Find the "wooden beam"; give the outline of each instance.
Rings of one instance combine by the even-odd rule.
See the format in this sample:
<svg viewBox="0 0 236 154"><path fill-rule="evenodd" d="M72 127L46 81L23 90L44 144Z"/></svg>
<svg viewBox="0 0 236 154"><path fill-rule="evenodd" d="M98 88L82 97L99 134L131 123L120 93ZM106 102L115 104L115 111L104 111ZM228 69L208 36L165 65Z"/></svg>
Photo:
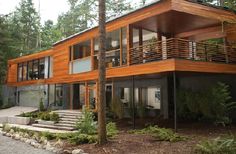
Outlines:
<svg viewBox="0 0 236 154"><path fill-rule="evenodd" d="M203 28L190 31L181 33L175 35L176 38L185 38L190 37L196 35L203 34L211 32L222 32L222 27L220 26L215 26L213 27Z"/></svg>
<svg viewBox="0 0 236 154"><path fill-rule="evenodd" d="M54 50L52 49L48 49L50 50L46 50L42 51L32 54L24 56L19 57L15 59L8 60L9 65L10 64L14 64L24 62L35 59L37 59L53 55Z"/></svg>
<svg viewBox="0 0 236 154"><path fill-rule="evenodd" d="M200 4L191 2L184 0L171 0L172 8L172 10L174 10L187 13L204 17L218 20L223 22L224 21L231 23L236 23L236 14L230 11L227 11L222 9L218 9L213 7Z"/></svg>

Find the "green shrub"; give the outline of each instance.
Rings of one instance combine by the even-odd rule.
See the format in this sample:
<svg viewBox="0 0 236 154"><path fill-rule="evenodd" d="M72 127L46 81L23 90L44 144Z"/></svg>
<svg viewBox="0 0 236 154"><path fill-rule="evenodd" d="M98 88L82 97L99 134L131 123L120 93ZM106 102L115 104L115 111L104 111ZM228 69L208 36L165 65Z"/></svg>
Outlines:
<svg viewBox="0 0 236 154"><path fill-rule="evenodd" d="M91 143L95 143L97 140L97 136L95 135L83 134L79 134L79 133L68 140L70 141L70 142L74 144L82 144Z"/></svg>
<svg viewBox="0 0 236 154"><path fill-rule="evenodd" d="M95 134L97 131L96 126L96 122L94 120L94 114L86 109L84 109L83 112L83 118L79 120L76 124L76 127L80 133L87 134Z"/></svg>
<svg viewBox="0 0 236 154"><path fill-rule="evenodd" d="M59 120L59 115L57 113L53 112L54 113L50 114L50 121L58 122Z"/></svg>
<svg viewBox="0 0 236 154"><path fill-rule="evenodd" d="M45 111L44 104L43 103L43 99L41 97L39 104L39 111Z"/></svg>
<svg viewBox="0 0 236 154"><path fill-rule="evenodd" d="M115 97L114 97L111 104L111 109L112 113L116 116L114 117L117 118L122 119L124 115L124 113L123 104L119 98Z"/></svg>
<svg viewBox="0 0 236 154"><path fill-rule="evenodd" d="M177 104L178 102L177 109L178 117L185 120L188 118L188 120L205 120L212 121L218 123L228 124L231 120L229 116L230 112L236 108L236 102L232 102L231 99L229 87L228 85L219 82L214 86L209 88L209 89L198 91L193 91L189 89L185 90L181 89L182 90L178 90L177 97Z"/></svg>
<svg viewBox="0 0 236 154"><path fill-rule="evenodd" d="M113 122L108 122L110 123L106 124L107 136L109 137L113 137L117 135L119 131L118 130L116 124Z"/></svg>
<svg viewBox="0 0 236 154"><path fill-rule="evenodd" d="M46 138L48 140L52 140L57 138L58 137L54 134L49 132L42 132L41 136Z"/></svg>
<svg viewBox="0 0 236 154"><path fill-rule="evenodd" d="M50 121L50 113L48 112L44 112L40 114L40 118L41 120Z"/></svg>
<svg viewBox="0 0 236 154"><path fill-rule="evenodd" d="M195 152L195 153L204 154L235 154L236 150L236 141L235 137L231 136L232 137L219 138L221 137L215 138L217 139L203 141L196 145Z"/></svg>
<svg viewBox="0 0 236 154"><path fill-rule="evenodd" d="M171 129L161 128L157 127L159 126L149 126L149 127L139 130L135 130L129 131L129 133L140 134L147 134L152 136L157 139L161 141L167 141L174 142L186 140L187 138L183 136L181 136L176 133L174 133Z"/></svg>

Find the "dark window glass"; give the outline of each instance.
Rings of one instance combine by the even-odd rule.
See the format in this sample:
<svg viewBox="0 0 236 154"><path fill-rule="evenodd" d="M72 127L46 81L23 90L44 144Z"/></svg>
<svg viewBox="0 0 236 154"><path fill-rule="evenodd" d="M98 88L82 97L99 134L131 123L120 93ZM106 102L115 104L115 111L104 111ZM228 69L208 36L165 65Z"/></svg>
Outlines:
<svg viewBox="0 0 236 154"><path fill-rule="evenodd" d="M29 61L28 64L28 80L32 80L33 78L33 61Z"/></svg>
<svg viewBox="0 0 236 154"><path fill-rule="evenodd" d="M70 47L70 56L71 58L69 59L74 60L88 57L91 55L91 42L89 39L88 41L82 42L77 44L72 47Z"/></svg>
<svg viewBox="0 0 236 154"><path fill-rule="evenodd" d="M18 81L22 81L22 77L23 69L22 63L21 63L19 64L18 65Z"/></svg>
<svg viewBox="0 0 236 154"><path fill-rule="evenodd" d="M33 60L33 79L38 79L38 74L39 74L38 70L39 66L39 60L37 59L38 60Z"/></svg>
<svg viewBox="0 0 236 154"><path fill-rule="evenodd" d="M43 58L39 60L39 79L44 79L45 71L45 59Z"/></svg>
<svg viewBox="0 0 236 154"><path fill-rule="evenodd" d="M24 61L23 66L22 72L23 70L22 76L23 74L22 79L23 81L27 80L27 62L25 62Z"/></svg>

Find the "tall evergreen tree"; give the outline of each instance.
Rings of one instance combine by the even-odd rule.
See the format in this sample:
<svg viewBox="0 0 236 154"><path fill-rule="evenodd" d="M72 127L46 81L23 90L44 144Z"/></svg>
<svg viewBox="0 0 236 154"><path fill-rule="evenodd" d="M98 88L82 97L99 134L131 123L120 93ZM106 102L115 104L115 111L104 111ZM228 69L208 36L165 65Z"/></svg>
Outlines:
<svg viewBox="0 0 236 154"><path fill-rule="evenodd" d="M106 2L106 6L107 10L106 17L108 19L114 18L123 14L131 10L132 10L131 4L125 0L107 0Z"/></svg>
<svg viewBox="0 0 236 154"><path fill-rule="evenodd" d="M21 34L20 39L19 37L21 44L21 50L27 52L25 53L29 53L35 50L39 47L40 39L39 41L40 24L38 13L37 13L35 8L34 7L32 0L21 0L19 7L17 7L15 12L14 13L12 21L15 26L12 28L14 28L13 31L17 33L17 32Z"/></svg>
<svg viewBox="0 0 236 154"><path fill-rule="evenodd" d="M49 20L47 20L42 27L41 32L42 48L43 49L45 49L51 47L53 44L54 43L60 40L61 38L62 40L62 36L61 31L60 32L53 23L53 21Z"/></svg>

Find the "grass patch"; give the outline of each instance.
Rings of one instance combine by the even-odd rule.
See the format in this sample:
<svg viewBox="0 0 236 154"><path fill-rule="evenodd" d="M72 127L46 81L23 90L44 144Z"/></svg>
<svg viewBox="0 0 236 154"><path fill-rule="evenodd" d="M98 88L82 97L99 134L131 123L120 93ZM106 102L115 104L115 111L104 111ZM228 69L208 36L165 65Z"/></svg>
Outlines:
<svg viewBox="0 0 236 154"><path fill-rule="evenodd" d="M174 142L183 141L187 139L187 138L176 133L171 130L172 129L161 128L157 126L149 126L149 127L139 130L133 130L129 131L129 133L138 134L143 134L150 135L156 139L160 141L165 141Z"/></svg>
<svg viewBox="0 0 236 154"><path fill-rule="evenodd" d="M195 153L200 154L235 154L236 152L236 138L234 136L230 136L228 137L220 137L210 140L201 141L200 143L196 145L195 152Z"/></svg>

